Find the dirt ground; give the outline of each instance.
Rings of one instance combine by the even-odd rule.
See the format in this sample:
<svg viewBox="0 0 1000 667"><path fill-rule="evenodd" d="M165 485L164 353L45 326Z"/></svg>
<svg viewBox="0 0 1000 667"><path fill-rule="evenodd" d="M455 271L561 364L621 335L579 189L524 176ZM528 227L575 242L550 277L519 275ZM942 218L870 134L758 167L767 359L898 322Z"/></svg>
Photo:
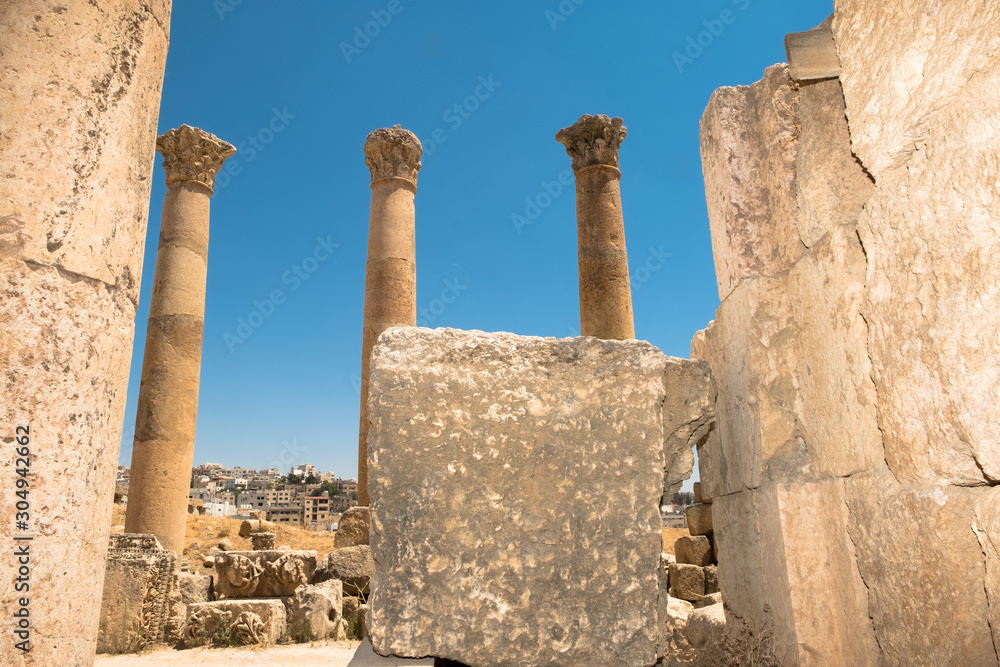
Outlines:
<svg viewBox="0 0 1000 667"><path fill-rule="evenodd" d="M678 538L689 535L687 528L672 528L666 527L662 529L663 541L663 552L673 555L674 553L674 544Z"/></svg>

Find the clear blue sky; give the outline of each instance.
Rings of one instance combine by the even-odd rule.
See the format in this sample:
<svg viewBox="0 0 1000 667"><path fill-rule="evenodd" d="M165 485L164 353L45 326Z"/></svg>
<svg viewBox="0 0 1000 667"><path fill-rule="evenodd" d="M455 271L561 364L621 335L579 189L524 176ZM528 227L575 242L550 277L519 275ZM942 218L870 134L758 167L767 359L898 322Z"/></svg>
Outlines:
<svg viewBox="0 0 1000 667"><path fill-rule="evenodd" d="M771 64L784 61L783 34L812 28L832 13L831 1L726 0L611 2L593 0L474 2L418 0L367 0L363 2L175 0L159 127L160 134L185 122L211 132L241 148L213 195L205 326L195 460L259 468L309 462L348 478L356 475L362 307L370 191L362 147L368 131L398 123L416 133L426 148L416 198L418 302L423 325L561 337L577 335L579 323L573 187L555 187L571 161L553 135L585 113L623 116L629 131L620 153L624 217L632 277L636 335L674 356L688 357L691 336L711 320L718 303L699 155L698 122L711 93L719 86L751 84ZM130 464L135 414L165 180L158 156L155 174L120 461ZM259 316L238 329L269 296L276 289L285 297L268 317ZM319 239L339 246L322 262L313 260ZM449 305L436 301L447 288L458 294Z"/></svg>

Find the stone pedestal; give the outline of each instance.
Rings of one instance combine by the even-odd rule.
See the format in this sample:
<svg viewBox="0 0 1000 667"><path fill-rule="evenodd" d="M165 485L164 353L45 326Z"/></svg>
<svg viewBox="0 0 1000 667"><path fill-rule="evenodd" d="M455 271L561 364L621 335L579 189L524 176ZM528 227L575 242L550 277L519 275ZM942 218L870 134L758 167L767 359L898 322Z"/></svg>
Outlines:
<svg viewBox="0 0 1000 667"><path fill-rule="evenodd" d="M367 506L369 502L367 459L369 368L371 352L379 335L390 327L416 325L415 216L414 199L422 149L420 142L413 133L397 125L392 128L378 129L369 134L364 148L367 164L371 173L371 203L366 271L363 329L358 471L358 505Z"/></svg>
<svg viewBox="0 0 1000 667"><path fill-rule="evenodd" d="M165 548L182 553L187 513L188 494L193 457L203 329L209 229L209 204L217 171L236 148L199 129L184 125L157 138L157 150L163 155L168 189L164 202L138 402L126 524L126 532L157 534Z"/></svg>
<svg viewBox="0 0 1000 667"><path fill-rule="evenodd" d="M566 146L576 179L578 249L581 335L607 339L631 339L635 336L619 182L621 174L618 168L618 150L627 133L621 118L610 118L605 115L583 115L577 123L558 132L555 138Z"/></svg>
<svg viewBox="0 0 1000 667"><path fill-rule="evenodd" d="M0 642L4 665L90 665L95 651L105 564L147 220L157 118L168 42L170 2L66 0L51 6L20 0L0 2L0 273L0 366L3 370L2 416L4 493L0 499L0 515L6 517L0 544L7 557L0 560L0 613L10 620L25 592L14 589L19 567L12 536L30 536L31 569L29 655L14 647L17 637L9 620ZM30 428L30 510L26 530L15 525L14 471L17 467L14 439L17 426Z"/></svg>

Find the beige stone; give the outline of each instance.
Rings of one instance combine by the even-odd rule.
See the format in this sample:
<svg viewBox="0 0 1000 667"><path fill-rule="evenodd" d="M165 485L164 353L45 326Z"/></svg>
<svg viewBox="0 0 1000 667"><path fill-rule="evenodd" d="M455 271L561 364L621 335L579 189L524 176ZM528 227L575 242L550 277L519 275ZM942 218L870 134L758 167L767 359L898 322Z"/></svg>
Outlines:
<svg viewBox="0 0 1000 667"><path fill-rule="evenodd" d="M225 646L229 642L239 645L276 644L287 629L287 612L281 599L265 600L225 600L189 605L187 623L184 633L184 646L188 648L212 643Z"/></svg>
<svg viewBox="0 0 1000 667"><path fill-rule="evenodd" d="M725 597L727 608L735 620L746 619L752 627L768 629L774 634L776 654L783 664L860 666L877 664L878 647L868 615L868 592L858 573L853 544L848 534L848 513L843 480L765 486L760 489L717 497L714 504L716 524L715 538L719 546L718 584Z"/></svg>
<svg viewBox="0 0 1000 667"><path fill-rule="evenodd" d="M170 7L169 1L109 0L100 3L68 0L51 6L21 1L0 2L0 250L0 362L5 390L0 408L6 438L13 438L18 426L30 427L31 479L45 481L31 488L32 582L30 657L36 664L91 665L96 647L114 490L147 222L158 109L168 42ZM0 560L0 612L11 619L22 593L15 590L16 558ZM0 497L0 515L6 517L5 538L13 531L17 497L11 492ZM6 445L2 459L6 489L11 489L16 461L15 447ZM5 655L13 665L25 665L29 656L18 651ZM13 635L7 626L4 651L11 650ZM4 550L13 553L12 543L6 539Z"/></svg>
<svg viewBox="0 0 1000 667"><path fill-rule="evenodd" d="M666 381L667 391L662 411L664 426L664 494L668 502L684 480L690 477L694 462L693 452L696 446L715 425L715 393L709 366L706 362L674 358L667 359Z"/></svg>
<svg viewBox="0 0 1000 667"><path fill-rule="evenodd" d="M275 550L276 533L270 532L266 533L259 533L251 534L250 537L253 550Z"/></svg>
<svg viewBox="0 0 1000 667"><path fill-rule="evenodd" d="M717 569L717 565L710 564L704 567L705 577L705 587L706 595L719 595L719 589Z"/></svg>
<svg viewBox="0 0 1000 667"><path fill-rule="evenodd" d="M269 521L258 519L242 520L239 532L240 537L249 537L254 534L259 533L273 533L277 529L277 525Z"/></svg>
<svg viewBox="0 0 1000 667"><path fill-rule="evenodd" d="M414 204L422 147L418 138L411 132L396 126L373 131L367 136L364 150L371 177L371 202L366 270L362 344L362 360L358 470L358 506L367 506L369 502L367 439L370 426L368 416L369 371L371 353L380 334L390 327L416 326L415 208Z"/></svg>
<svg viewBox="0 0 1000 667"><path fill-rule="evenodd" d="M685 635L685 629L690 615L694 609L692 603L671 596L667 601L664 628L664 652L668 657L691 647Z"/></svg>
<svg viewBox="0 0 1000 667"><path fill-rule="evenodd" d="M683 600L694 601L701 599L705 594L705 580L703 568L696 565L678 563L670 564L669 572L670 584L674 596Z"/></svg>
<svg viewBox="0 0 1000 667"><path fill-rule="evenodd" d="M215 593L220 597L233 598L266 597L292 595L297 587L310 583L316 568L316 551L270 551L234 551L221 554L215 557L216 578L214 584Z"/></svg>
<svg viewBox="0 0 1000 667"><path fill-rule="evenodd" d="M726 615L722 604L716 604L695 609L689 615L685 629L685 636L692 647L700 649L713 645L720 645L725 634L726 626Z"/></svg>
<svg viewBox="0 0 1000 667"><path fill-rule="evenodd" d="M1000 203L995 179L1000 167L1000 110L996 103L1000 66L995 57L1000 39L1000 7L986 0L944 4L927 0L869 3L858 0L837 0L834 31L843 68L842 78L853 148L878 185L858 226L869 258L864 314L868 323L880 422L885 441L885 459L899 480L935 484L942 480L965 487L1000 481L1000 409L996 351L1000 345L1000 234Z"/></svg>
<svg viewBox="0 0 1000 667"><path fill-rule="evenodd" d="M676 540L674 548L677 563L691 564L704 567L712 562L713 558L712 544L710 538L704 535L699 535L695 536L685 536Z"/></svg>
<svg viewBox="0 0 1000 667"><path fill-rule="evenodd" d="M662 534L659 503L663 487L663 405L667 390L667 357L647 343L579 338L561 340L446 329L397 328L385 332L373 352L370 395L371 549L376 563L368 625L376 652L414 657L432 655L468 663L487 655L493 664L553 664L647 665L655 662L661 635L659 575Z"/></svg>
<svg viewBox="0 0 1000 667"><path fill-rule="evenodd" d="M584 115L573 125L558 131L555 139L564 145L571 159L576 182L580 314L582 335L608 339L631 339L635 337L627 255L619 182L621 176L618 160L619 148L627 133L621 118L610 118L605 115Z"/></svg>
<svg viewBox="0 0 1000 667"><path fill-rule="evenodd" d="M694 499L695 503L702 504L711 504L712 500L710 497L706 497L703 491L702 484L699 482L695 482L693 485L693 491Z"/></svg>
<svg viewBox="0 0 1000 667"><path fill-rule="evenodd" d="M341 581L333 579L317 585L309 585L298 588L287 605L289 631L294 641L303 641L320 640L329 638L337 639L341 626L343 599Z"/></svg>
<svg viewBox="0 0 1000 667"><path fill-rule="evenodd" d="M926 664L975 665L998 663L990 626L990 611L985 578L991 570L984 564L983 549L973 529L981 520L975 511L986 507L982 500L996 501L997 493L983 489L965 489L948 485L913 487L900 486L888 472L853 477L846 482L847 500L851 515L850 534L857 551L858 569L868 589L868 608L885 664L911 664L914 655ZM995 523L998 510L993 506L986 513ZM988 518L982 525L997 539ZM990 567L997 566L994 553Z"/></svg>
<svg viewBox="0 0 1000 667"><path fill-rule="evenodd" d="M212 601L213 594L212 577L208 576L195 574L179 573L177 576L177 582L179 590L181 594L181 599L184 604L188 604Z"/></svg>
<svg viewBox="0 0 1000 667"><path fill-rule="evenodd" d="M349 507L342 515L334 539L334 544L337 549L370 544L369 536L371 523L370 510L365 506Z"/></svg>
<svg viewBox="0 0 1000 667"><path fill-rule="evenodd" d="M138 402L130 476L130 490L125 525L128 532L156 534L166 548L179 553L183 551L196 423L207 274L209 223L209 201L213 191L216 172L236 148L199 129L183 125L158 137L156 147L164 158L167 192L164 201Z"/></svg>
<svg viewBox="0 0 1000 667"><path fill-rule="evenodd" d="M712 506L696 504L685 507L685 516L687 521L689 533L694 536L699 536L710 535L713 531Z"/></svg>
<svg viewBox="0 0 1000 667"><path fill-rule="evenodd" d="M100 616L100 631L97 644L97 653L112 653L135 652L145 647L162 641L169 611L169 603L172 591L176 588L175 569L176 554L164 550L153 535L118 534L111 535Z"/></svg>
<svg viewBox="0 0 1000 667"><path fill-rule="evenodd" d="M311 583L319 583L332 579L343 581L343 590L346 595L367 596L370 592L370 581L375 571L375 565L370 546L365 545L351 547L339 548L323 557L318 563Z"/></svg>

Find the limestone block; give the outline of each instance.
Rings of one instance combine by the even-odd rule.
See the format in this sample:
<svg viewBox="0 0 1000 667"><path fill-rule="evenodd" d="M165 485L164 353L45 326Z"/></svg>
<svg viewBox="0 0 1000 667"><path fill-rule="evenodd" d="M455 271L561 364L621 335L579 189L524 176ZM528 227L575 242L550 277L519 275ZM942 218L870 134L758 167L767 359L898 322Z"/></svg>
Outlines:
<svg viewBox="0 0 1000 667"><path fill-rule="evenodd" d="M258 533L272 533L276 530L277 525L269 521L258 519L252 519L250 520L244 520L241 524L239 532L240 537L249 537L253 534Z"/></svg>
<svg viewBox="0 0 1000 667"><path fill-rule="evenodd" d="M213 601L213 592L212 577L203 575L181 573L177 575L178 579L178 585L182 602L188 604Z"/></svg>
<svg viewBox="0 0 1000 667"><path fill-rule="evenodd" d="M992 488L977 495L975 510L975 520L972 526L979 540L986 562L985 585L989 607L989 620L995 646L1000 645L1000 489Z"/></svg>
<svg viewBox="0 0 1000 667"><path fill-rule="evenodd" d="M690 601L696 601L705 595L705 578L703 568L695 565L676 563L670 565L670 585L674 592L674 597Z"/></svg>
<svg viewBox="0 0 1000 667"><path fill-rule="evenodd" d="M692 647L701 649L713 645L721 644L725 634L726 622L726 615L722 604L716 604L695 609L689 615L685 629L685 636Z"/></svg>
<svg viewBox="0 0 1000 667"><path fill-rule="evenodd" d="M744 280L720 306L714 323L706 330L707 350L718 394L717 434L713 431L699 449L703 490L713 497L760 486L767 482L793 482L848 475L869 469L883 460L882 439L875 413L876 397L867 350L868 331L860 312L864 297L865 253L851 227L838 225L811 247L788 273L775 277Z"/></svg>
<svg viewBox="0 0 1000 667"><path fill-rule="evenodd" d="M147 645L162 641L166 622L170 611L170 595L175 586L175 574L176 554L163 550L154 535L114 534L110 539L101 608L98 644L98 653L135 652Z"/></svg>
<svg viewBox="0 0 1000 667"><path fill-rule="evenodd" d="M356 615L358 608L362 604L359 597L347 595L343 595L342 612L344 617Z"/></svg>
<svg viewBox="0 0 1000 667"><path fill-rule="evenodd" d="M370 401L369 465L372 506L372 552L377 562L367 623L377 652L408 656L432 655L468 663L489 655L492 665L553 664L648 665L655 662L660 635L658 577L662 539L658 505L663 489L663 420L659 410L666 397L667 357L645 342L583 338L559 340L441 329L400 328L384 332L373 352Z"/></svg>
<svg viewBox="0 0 1000 667"><path fill-rule="evenodd" d="M700 360L696 361L667 357L666 379L667 393L662 412L664 428L664 494L674 495L670 490L690 477L693 466L693 449L715 424L715 392L708 363Z"/></svg>
<svg viewBox="0 0 1000 667"><path fill-rule="evenodd" d="M706 593L706 595L699 600L693 603L694 608L700 608L723 603L721 592L716 591L712 593ZM708 585L708 568L706 568L706 589Z"/></svg>
<svg viewBox="0 0 1000 667"><path fill-rule="evenodd" d="M996 664L997 659L990 627L990 613L985 577L991 572L984 562L983 549L972 527L989 527L989 520L981 522L975 510L988 507L981 502L997 500L995 490L961 488L948 485L918 487L900 486L888 472L852 477L846 484L850 521L850 534L857 549L858 569L868 589L868 611L883 655L882 664L911 664L915 655L925 664L972 665ZM998 510L994 504L987 512L995 519Z"/></svg>
<svg viewBox="0 0 1000 667"><path fill-rule="evenodd" d="M848 533L848 513L843 480L774 485L714 498L715 538L719 546L718 585L725 595L726 605L736 619L746 619L753 628L769 628L774 634L776 654L782 664L849 666L878 664L878 648L868 614L868 590L859 575L852 541Z"/></svg>
<svg viewBox="0 0 1000 667"><path fill-rule="evenodd" d="M713 530L712 505L707 505L696 504L685 507L685 516L687 521L688 529L692 536L703 536L712 534ZM678 562L683 562L679 558Z"/></svg>
<svg viewBox="0 0 1000 667"><path fill-rule="evenodd" d="M668 600L664 626L665 650L667 655L688 649L691 647L685 635L686 626L690 615L694 609L692 603L671 596Z"/></svg>
<svg viewBox="0 0 1000 667"><path fill-rule="evenodd" d="M253 550L275 550L275 541L276 535L272 532L268 532L266 533L253 533L250 535L251 543Z"/></svg>
<svg viewBox="0 0 1000 667"><path fill-rule="evenodd" d="M717 594L719 590L717 569L717 565L706 565L704 569L705 575L705 590L707 595Z"/></svg>
<svg viewBox="0 0 1000 667"><path fill-rule="evenodd" d="M213 589L219 597L232 598L267 597L292 595L299 586L308 584L316 568L316 551L233 551L220 554L215 557L216 578Z"/></svg>
<svg viewBox="0 0 1000 667"><path fill-rule="evenodd" d="M942 480L961 486L982 485L1000 480L1000 423L997 397L1000 390L996 353L1000 340L1000 199L997 195L996 175L1000 169L1000 109L995 102L1000 70L995 54L1000 38L1000 6L985 0L957 3L894 0L873 5L855 0L838 0L834 30L844 69L842 78L854 150L878 183L858 226L869 258L865 308L886 460L900 481L935 484Z"/></svg>
<svg viewBox="0 0 1000 667"><path fill-rule="evenodd" d="M318 563L314 574L311 583L316 584L332 579L343 581L343 589L346 595L368 596L370 589L370 581L375 572L375 565L370 546L366 545L337 549L323 557Z"/></svg>
<svg viewBox="0 0 1000 667"><path fill-rule="evenodd" d="M696 481L693 485L693 491L694 499L695 503L700 504L711 504L712 500L711 497L706 497L703 491L702 483Z"/></svg>
<svg viewBox="0 0 1000 667"><path fill-rule="evenodd" d="M674 550L676 558L676 562L684 564L691 564L703 567L710 564L713 559L713 555L712 546L710 538L704 535L698 535L694 536L685 536L678 539L675 543Z"/></svg>
<svg viewBox="0 0 1000 667"><path fill-rule="evenodd" d="M347 509L342 515L334 536L334 545L337 549L362 545L369 545L369 536L371 521L369 507L356 506Z"/></svg>
<svg viewBox="0 0 1000 667"><path fill-rule="evenodd" d="M213 643L223 645L230 641L240 645L267 644L277 643L286 629L287 619L285 606L280 598L269 600L226 600L188 605L188 619L185 631L185 648Z"/></svg>
<svg viewBox="0 0 1000 667"><path fill-rule="evenodd" d="M336 639L341 628L343 602L342 585L340 581L334 579L315 585L306 585L296 590L287 607L289 630L294 641L310 641L331 638Z"/></svg>

